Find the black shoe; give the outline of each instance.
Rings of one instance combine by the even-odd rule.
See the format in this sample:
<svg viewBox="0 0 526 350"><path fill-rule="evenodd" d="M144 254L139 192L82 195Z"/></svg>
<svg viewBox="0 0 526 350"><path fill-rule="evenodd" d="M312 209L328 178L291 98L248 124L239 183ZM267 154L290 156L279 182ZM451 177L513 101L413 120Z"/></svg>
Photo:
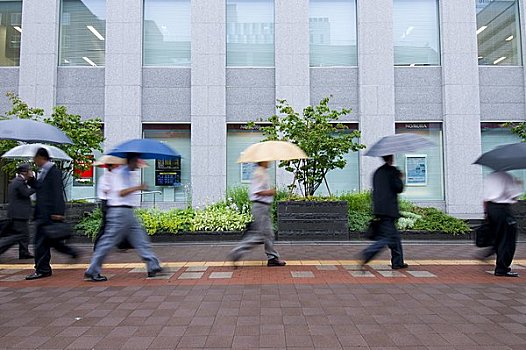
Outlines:
<svg viewBox="0 0 526 350"><path fill-rule="evenodd" d="M35 257L33 255L29 254L25 254L23 255L19 255L19 260L34 259Z"/></svg>
<svg viewBox="0 0 526 350"><path fill-rule="evenodd" d="M94 282L100 282L107 281L107 277L99 274L95 275L90 274L88 273L84 273L84 277L86 281L87 280Z"/></svg>
<svg viewBox="0 0 526 350"><path fill-rule="evenodd" d="M159 272L160 274L163 270L160 266L159 268L153 269L153 270L148 272L148 278L156 277Z"/></svg>
<svg viewBox="0 0 526 350"><path fill-rule="evenodd" d="M405 263L402 265L396 266L392 266L393 271L394 270L402 269L406 269L410 266L409 265Z"/></svg>
<svg viewBox="0 0 526 350"><path fill-rule="evenodd" d="M271 258L273 259L269 259L267 263L267 266L271 267L274 266L285 266L286 264L286 262L277 258Z"/></svg>
<svg viewBox="0 0 526 350"><path fill-rule="evenodd" d="M506 273L495 272L495 276L504 277L519 277L519 274L515 272L504 272Z"/></svg>
<svg viewBox="0 0 526 350"><path fill-rule="evenodd" d="M25 279L28 280L33 280L48 277L49 277L53 274L51 272L45 273L33 272L35 273L26 276Z"/></svg>

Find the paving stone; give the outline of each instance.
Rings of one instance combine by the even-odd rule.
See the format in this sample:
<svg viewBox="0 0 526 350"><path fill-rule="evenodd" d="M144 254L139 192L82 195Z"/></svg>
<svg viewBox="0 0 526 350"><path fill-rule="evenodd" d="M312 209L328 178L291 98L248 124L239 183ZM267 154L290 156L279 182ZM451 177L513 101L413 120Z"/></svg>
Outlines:
<svg viewBox="0 0 526 350"><path fill-rule="evenodd" d="M317 270L337 270L337 266L333 265L316 265Z"/></svg>
<svg viewBox="0 0 526 350"><path fill-rule="evenodd" d="M392 270L391 266L390 265L378 264L367 264L366 266L370 267L372 269L380 271L383 270Z"/></svg>
<svg viewBox="0 0 526 350"><path fill-rule="evenodd" d="M191 267L186 267L186 271L189 272L203 272L207 271L208 267L209 266L189 266Z"/></svg>
<svg viewBox="0 0 526 350"><path fill-rule="evenodd" d="M292 271L290 272L293 278L313 278L315 277L313 272L311 271Z"/></svg>
<svg viewBox="0 0 526 350"><path fill-rule="evenodd" d="M388 278L401 277L407 277L407 276L400 272L396 271L377 271L378 273L384 277Z"/></svg>
<svg viewBox="0 0 526 350"><path fill-rule="evenodd" d="M361 278L363 277L368 278L372 278L376 277L374 274L369 271L349 271L349 272L352 277L356 277Z"/></svg>
<svg viewBox="0 0 526 350"><path fill-rule="evenodd" d="M421 278L432 278L437 277L436 275L428 271L407 271L407 273L414 277Z"/></svg>
<svg viewBox="0 0 526 350"><path fill-rule="evenodd" d="M0 279L1 282L9 282L20 281L24 281L25 279L25 275L23 274L19 274L17 275L11 275L2 279Z"/></svg>
<svg viewBox="0 0 526 350"><path fill-rule="evenodd" d="M362 270L364 266L356 264L358 265L343 265L343 269L344 268L348 270Z"/></svg>
<svg viewBox="0 0 526 350"><path fill-rule="evenodd" d="M17 273L22 271L24 270L18 269L0 269L0 275L9 275Z"/></svg>
<svg viewBox="0 0 526 350"><path fill-rule="evenodd" d="M212 272L209 277L211 279L228 279L232 278L233 274L233 272Z"/></svg>
<svg viewBox="0 0 526 350"><path fill-rule="evenodd" d="M180 279L201 279L204 274L204 272L184 272L177 278Z"/></svg>
<svg viewBox="0 0 526 350"><path fill-rule="evenodd" d="M171 279L174 275L174 273L169 273L161 272L163 273L159 273L154 277L147 277L147 279L152 280L167 280Z"/></svg>

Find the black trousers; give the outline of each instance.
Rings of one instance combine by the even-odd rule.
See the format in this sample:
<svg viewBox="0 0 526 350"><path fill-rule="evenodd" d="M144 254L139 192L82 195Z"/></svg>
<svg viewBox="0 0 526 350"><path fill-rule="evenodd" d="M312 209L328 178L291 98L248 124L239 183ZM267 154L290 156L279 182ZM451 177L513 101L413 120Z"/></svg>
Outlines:
<svg viewBox="0 0 526 350"><path fill-rule="evenodd" d="M489 202L487 204L487 215L490 228L495 236L495 241L494 245L490 250L491 253L496 253L496 264L495 273L504 273L509 272L516 249L517 231L517 226L516 221L511 212L511 206L508 204L501 204Z"/></svg>
<svg viewBox="0 0 526 350"><path fill-rule="evenodd" d="M396 227L396 218L381 216L379 216L380 222L378 228L378 239L362 252L363 262L365 264L367 263L380 253L386 246L391 250L391 261L392 267L400 267L404 265L404 257L400 234Z"/></svg>
<svg viewBox="0 0 526 350"><path fill-rule="evenodd" d="M19 249L19 257L23 257L27 256L31 254L28 248L29 242L29 231L28 220L12 219L8 225L3 229L0 239L0 255L6 251L14 245L18 243Z"/></svg>
<svg viewBox="0 0 526 350"><path fill-rule="evenodd" d="M35 240L35 271L38 273L42 273L46 274L52 272L50 264L51 256L51 247L62 253L68 255L72 257L77 257L78 255L77 251L70 246L66 245L63 240L53 240L48 238L45 233L44 229L43 229L45 225L38 224L36 229Z"/></svg>

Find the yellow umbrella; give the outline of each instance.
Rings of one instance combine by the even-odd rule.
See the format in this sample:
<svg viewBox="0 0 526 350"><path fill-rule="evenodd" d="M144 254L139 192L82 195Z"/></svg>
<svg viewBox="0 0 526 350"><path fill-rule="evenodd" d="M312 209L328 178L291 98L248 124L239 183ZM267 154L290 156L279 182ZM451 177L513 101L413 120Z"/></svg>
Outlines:
<svg viewBox="0 0 526 350"><path fill-rule="evenodd" d="M255 163L265 161L294 160L295 159L304 159L308 158L304 151L296 145L289 142L281 141L266 141L251 145L242 152L240 157L237 162L240 163Z"/></svg>
<svg viewBox="0 0 526 350"><path fill-rule="evenodd" d="M100 166L109 164L114 165L122 165L126 164L126 159L113 156L109 155L104 155L92 164L95 166Z"/></svg>

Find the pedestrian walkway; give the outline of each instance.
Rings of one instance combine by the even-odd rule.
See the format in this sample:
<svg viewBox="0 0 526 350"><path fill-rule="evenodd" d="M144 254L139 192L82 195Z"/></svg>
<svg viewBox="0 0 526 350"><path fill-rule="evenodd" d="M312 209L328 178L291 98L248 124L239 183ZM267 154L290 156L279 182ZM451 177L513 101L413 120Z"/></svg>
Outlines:
<svg viewBox="0 0 526 350"><path fill-rule="evenodd" d="M409 269L392 271L385 255L361 270L355 257L363 246L352 244L282 244L278 247L289 260L286 267L266 267L258 252L252 252L237 269L224 259L232 244L171 244L154 246L166 270L156 278L147 278L144 266L133 253L114 253L103 271L111 280L100 283L84 281L82 275L89 258L89 246L82 247L86 254L81 261L69 265L67 260L57 260L52 277L34 281L24 281L24 277L32 268L32 264L15 259L15 251L0 259L0 349L299 349L342 349L485 350L494 349L511 350L526 349L526 244L519 244L514 269L525 276L517 279L492 276L493 265L472 259L476 251L468 244L431 244L411 243L406 245Z"/></svg>

